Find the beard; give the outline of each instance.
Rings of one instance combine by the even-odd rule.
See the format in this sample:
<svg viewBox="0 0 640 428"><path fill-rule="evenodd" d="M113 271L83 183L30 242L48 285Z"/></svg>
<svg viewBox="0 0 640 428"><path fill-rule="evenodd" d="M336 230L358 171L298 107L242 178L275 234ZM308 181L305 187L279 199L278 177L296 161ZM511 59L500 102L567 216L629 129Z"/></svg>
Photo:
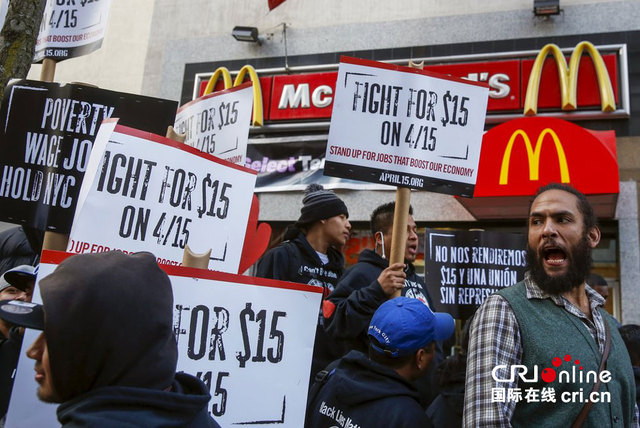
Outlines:
<svg viewBox="0 0 640 428"><path fill-rule="evenodd" d="M542 261L543 255L539 252L527 246L527 250L526 257L530 272L532 278L540 288L548 294L557 295L567 292L581 285L586 279L589 273L592 262L591 251L588 240L585 234L577 245L570 248L570 254L564 254L569 260L569 266L567 272L561 275L551 276L546 273Z"/></svg>

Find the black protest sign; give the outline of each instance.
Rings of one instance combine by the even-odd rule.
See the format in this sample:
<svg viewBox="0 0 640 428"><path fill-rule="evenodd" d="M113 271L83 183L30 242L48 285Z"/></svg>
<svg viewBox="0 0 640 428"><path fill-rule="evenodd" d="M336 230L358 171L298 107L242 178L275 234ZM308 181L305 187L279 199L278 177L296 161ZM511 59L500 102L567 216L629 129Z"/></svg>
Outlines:
<svg viewBox="0 0 640 428"><path fill-rule="evenodd" d="M436 311L448 312L456 318L466 319L472 315L477 307L484 302L489 295L505 287L513 285L523 279L526 265L526 237L520 234L479 231L458 231L427 229L425 247L425 280Z"/></svg>
<svg viewBox="0 0 640 428"><path fill-rule="evenodd" d="M102 121L107 118L118 117L121 124L150 132L164 135L168 126L174 124L177 102L173 101L105 90L81 85L69 84L65 85L25 80L11 82L6 89L0 112L2 123L0 131L0 203L3 208L0 213L0 220L63 233L70 232L77 197L95 137Z"/></svg>

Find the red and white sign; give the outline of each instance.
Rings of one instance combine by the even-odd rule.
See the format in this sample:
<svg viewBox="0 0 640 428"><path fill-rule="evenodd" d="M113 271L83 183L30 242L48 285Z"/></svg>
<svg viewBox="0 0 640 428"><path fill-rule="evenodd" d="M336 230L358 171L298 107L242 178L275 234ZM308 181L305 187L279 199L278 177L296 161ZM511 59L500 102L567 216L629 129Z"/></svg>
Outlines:
<svg viewBox="0 0 640 428"><path fill-rule="evenodd" d="M180 265L186 244L196 253L201 254L211 249L209 268L217 271L237 273L239 267L256 178L255 171L227 162L170 139L118 125L115 120L103 121L95 141L80 193L70 236L68 250L74 253L99 252L117 249L127 252L150 251L164 264Z"/></svg>
<svg viewBox="0 0 640 428"><path fill-rule="evenodd" d="M246 156L249 129L253 103L253 93L249 82L236 87L203 96L180 107L177 113L174 127L177 132L187 134L184 143L201 151L239 165L244 165Z"/></svg>
<svg viewBox="0 0 640 428"><path fill-rule="evenodd" d="M281 426L303 427L318 309L322 295L322 288L301 284L187 268L160 265L170 277L174 300L174 328L177 333L178 361L176 369L198 377L210 388L211 399L207 407L215 420L222 426L249 425L259 427ZM21 357L17 370L6 427L42 427L58 425L55 411L57 406L39 401L36 396L37 385L34 379L33 360ZM38 281L53 272L57 265L73 254L44 250L39 268ZM26 329L21 356L41 332ZM43 303L36 286L34 302Z"/></svg>
<svg viewBox="0 0 640 428"><path fill-rule="evenodd" d="M535 194L539 187L554 182L569 184L587 195L598 217L612 217L615 211L619 182L615 135L614 131L591 131L570 122L554 118L532 117L512 120L493 128L484 134L474 199L458 199L476 218L519 218L526 217L531 196Z"/></svg>
<svg viewBox="0 0 640 428"><path fill-rule="evenodd" d="M423 70L352 58L343 57L339 68L334 108L328 138L324 171L326 175L471 197L475 184L487 103L488 89L485 85Z"/></svg>

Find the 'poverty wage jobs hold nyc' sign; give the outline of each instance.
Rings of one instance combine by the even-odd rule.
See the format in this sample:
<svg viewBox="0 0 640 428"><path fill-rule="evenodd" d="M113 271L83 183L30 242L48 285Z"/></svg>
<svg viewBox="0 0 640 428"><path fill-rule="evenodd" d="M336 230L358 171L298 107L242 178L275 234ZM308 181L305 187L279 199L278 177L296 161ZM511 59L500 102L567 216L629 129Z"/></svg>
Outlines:
<svg viewBox="0 0 640 428"><path fill-rule="evenodd" d="M468 197L472 197L476 180L488 97L488 86L418 69L346 57L341 58L326 153L325 175L424 190Z"/></svg>

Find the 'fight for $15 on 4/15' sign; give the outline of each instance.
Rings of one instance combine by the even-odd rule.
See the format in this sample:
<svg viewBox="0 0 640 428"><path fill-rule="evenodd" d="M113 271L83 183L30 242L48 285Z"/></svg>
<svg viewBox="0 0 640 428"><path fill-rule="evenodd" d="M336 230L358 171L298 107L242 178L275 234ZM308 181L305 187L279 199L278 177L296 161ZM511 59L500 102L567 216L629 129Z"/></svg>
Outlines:
<svg viewBox="0 0 640 428"><path fill-rule="evenodd" d="M472 197L476 180L488 97L488 87L481 84L417 69L352 58L343 57L339 66L335 97L326 154L325 175L334 176L463 196Z"/></svg>
<svg viewBox="0 0 640 428"><path fill-rule="evenodd" d="M79 197L67 251L75 253L99 252L117 249L128 252L149 251L156 255L161 264L180 265L186 244L196 253L204 253L211 249L209 269L225 272L237 273L240 261L256 177L255 171L227 162L170 139L118 125L116 121L111 120L103 122L93 148Z"/></svg>
<svg viewBox="0 0 640 428"><path fill-rule="evenodd" d="M283 427L303 427L318 307L321 300L322 288L308 285L196 269L168 266L161 266L169 275L173 292L173 329L176 336L178 351L177 370L199 377L209 389L211 397L206 409L221 426L248 425L256 427L282 426ZM37 384L34 379L34 360L20 357L6 426L26 428L56 425L56 406L39 401L36 395ZM44 250L37 281L52 273L60 262L72 255ZM27 347L40 335L39 331L26 329L21 353L24 357ZM42 303L37 285L33 302Z"/></svg>

